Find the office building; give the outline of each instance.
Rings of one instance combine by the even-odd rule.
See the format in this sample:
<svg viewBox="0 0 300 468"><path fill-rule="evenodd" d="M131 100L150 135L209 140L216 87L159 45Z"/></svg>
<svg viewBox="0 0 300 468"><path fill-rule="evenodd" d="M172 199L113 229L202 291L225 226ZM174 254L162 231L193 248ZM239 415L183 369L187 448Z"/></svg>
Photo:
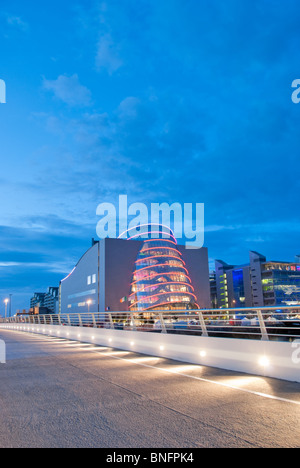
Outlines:
<svg viewBox="0 0 300 468"><path fill-rule="evenodd" d="M49 287L47 293L41 293L39 292L35 293L30 302L30 309L35 311L35 313L39 313L39 311L43 311L43 313L58 313L59 293L59 287Z"/></svg>
<svg viewBox="0 0 300 468"><path fill-rule="evenodd" d="M43 307L44 303L44 298L45 300L46 293L44 293L36 292L32 298L31 297L30 304L30 308L33 309L37 307Z"/></svg>
<svg viewBox="0 0 300 468"><path fill-rule="evenodd" d="M59 291L59 287L49 287L44 299L44 307L45 307L50 310L54 313L58 313L58 305Z"/></svg>
<svg viewBox="0 0 300 468"><path fill-rule="evenodd" d="M259 307L293 305L300 305L300 267L299 256L297 256L295 262L271 261L267 261L266 257L256 252L251 251L249 264L243 265L230 265L220 260L216 260L215 265L216 272L217 302L219 308L248 307Z"/></svg>
<svg viewBox="0 0 300 468"><path fill-rule="evenodd" d="M211 271L209 275L210 286L211 304L210 308L214 309L218 308L218 303L217 288L216 275L215 271Z"/></svg>

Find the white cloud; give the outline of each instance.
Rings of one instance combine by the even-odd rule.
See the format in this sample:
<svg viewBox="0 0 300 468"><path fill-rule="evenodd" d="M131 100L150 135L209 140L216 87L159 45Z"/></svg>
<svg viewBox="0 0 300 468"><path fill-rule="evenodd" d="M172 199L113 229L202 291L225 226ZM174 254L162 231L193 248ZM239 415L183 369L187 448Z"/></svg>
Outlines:
<svg viewBox="0 0 300 468"><path fill-rule="evenodd" d="M138 98L134 97L126 97L120 104L118 110L120 119L135 118L139 117L138 116L138 106L139 106L141 102Z"/></svg>
<svg viewBox="0 0 300 468"><path fill-rule="evenodd" d="M13 266L17 266L20 264L17 262L0 262L0 268L12 267Z"/></svg>
<svg viewBox="0 0 300 468"><path fill-rule="evenodd" d="M96 64L97 70L106 69L110 75L111 74L118 70L123 64L123 63L119 56L118 47L114 43L110 34L104 34L100 39L97 46Z"/></svg>
<svg viewBox="0 0 300 468"><path fill-rule="evenodd" d="M79 79L77 73L69 77L65 75L61 75L55 80L50 80L44 79L43 85L44 89L48 90L53 92L56 98L71 106L87 107L91 105L91 94L90 90L86 87L80 84Z"/></svg>
<svg viewBox="0 0 300 468"><path fill-rule="evenodd" d="M11 26L16 27L24 32L28 31L29 27L29 25L19 17L17 16L7 15L6 18L7 24Z"/></svg>
<svg viewBox="0 0 300 468"><path fill-rule="evenodd" d="M68 261L64 261L40 262L0 262L0 268L10 268L14 267L33 268L40 268L46 270L46 271L55 273L64 274L69 271L73 262L71 259L68 263Z"/></svg>

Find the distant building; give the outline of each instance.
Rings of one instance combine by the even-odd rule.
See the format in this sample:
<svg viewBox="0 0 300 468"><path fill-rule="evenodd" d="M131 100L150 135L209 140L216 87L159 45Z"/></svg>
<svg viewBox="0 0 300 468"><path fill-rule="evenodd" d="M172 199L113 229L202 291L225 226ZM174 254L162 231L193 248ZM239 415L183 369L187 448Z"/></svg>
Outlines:
<svg viewBox="0 0 300 468"><path fill-rule="evenodd" d="M230 265L220 260L215 260L216 282L217 304L219 308L250 307L252 306L251 290L250 269L249 265L244 265L236 266Z"/></svg>
<svg viewBox="0 0 300 468"><path fill-rule="evenodd" d="M230 265L220 260L216 260L215 265L216 272L217 302L219 308L248 307L261 307L287 305L300 305L300 267L299 256L296 257L296 262L267 261L265 256L251 250L249 264L245 265Z"/></svg>
<svg viewBox="0 0 300 468"><path fill-rule="evenodd" d="M210 307L214 309L218 308L218 304L217 289L216 275L215 271L211 272L210 272L209 276L210 286L211 304L211 306Z"/></svg>
<svg viewBox="0 0 300 468"><path fill-rule="evenodd" d="M210 308L210 295L208 257L207 248L195 249L187 249L183 246L172 244L172 255L169 259L165 259L170 253L167 245L159 245L155 241L152 247L155 254L148 258L148 263L137 271L137 266L144 261L140 254L149 253L149 249L143 252L149 246L142 241L107 238L99 241L93 241L91 247L82 257L73 270L60 284L60 312L65 313L116 311L135 310L136 301L135 293L139 292L138 302L148 299L149 304L144 303L145 308L166 307L169 303L171 308L185 308L194 307L194 302L201 308ZM165 258L161 253L163 247L165 251ZM153 292L159 287L159 295ZM178 274L181 282L180 287L178 281ZM145 272L144 281L140 281ZM153 288L152 294L147 293ZM165 298L162 304L161 298ZM159 258L164 261L158 262ZM157 253L161 257L156 257Z"/></svg>
<svg viewBox="0 0 300 468"><path fill-rule="evenodd" d="M58 309L59 291L59 287L50 287L49 286L48 291L45 296L44 303L44 307L48 308L50 310L54 313L58 313Z"/></svg>
<svg viewBox="0 0 300 468"><path fill-rule="evenodd" d="M46 310L49 313L58 313L59 287L49 287L47 293L35 293L30 302L30 309L35 311L40 310L43 314Z"/></svg>
<svg viewBox="0 0 300 468"><path fill-rule="evenodd" d="M32 298L31 297L30 304L30 308L32 309L36 307L41 307L44 305L44 301L45 299L46 293L42 293L36 292Z"/></svg>

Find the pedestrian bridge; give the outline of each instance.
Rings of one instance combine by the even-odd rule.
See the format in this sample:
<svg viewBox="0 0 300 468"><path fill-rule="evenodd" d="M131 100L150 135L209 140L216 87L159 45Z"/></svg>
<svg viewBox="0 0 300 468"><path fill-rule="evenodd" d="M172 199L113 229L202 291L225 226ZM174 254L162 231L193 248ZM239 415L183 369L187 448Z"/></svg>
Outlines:
<svg viewBox="0 0 300 468"><path fill-rule="evenodd" d="M5 319L0 324L1 328L75 340L161 357L178 360L184 362L257 375L261 375L300 383L300 306L286 306L278 308L255 308L176 311L123 312L87 313L81 314L21 315Z"/></svg>

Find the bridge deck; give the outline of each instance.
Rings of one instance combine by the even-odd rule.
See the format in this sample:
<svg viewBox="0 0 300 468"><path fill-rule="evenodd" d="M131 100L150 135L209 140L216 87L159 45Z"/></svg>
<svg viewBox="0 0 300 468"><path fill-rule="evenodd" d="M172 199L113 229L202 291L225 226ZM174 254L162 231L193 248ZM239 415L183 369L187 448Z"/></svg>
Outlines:
<svg viewBox="0 0 300 468"><path fill-rule="evenodd" d="M158 358L65 340L4 330L0 330L0 339L5 340L7 351L7 364L0 364L0 447L92 447L115 448L183 448L206 447L299 447L300 384L253 376L193 365L188 365L162 358Z"/></svg>

